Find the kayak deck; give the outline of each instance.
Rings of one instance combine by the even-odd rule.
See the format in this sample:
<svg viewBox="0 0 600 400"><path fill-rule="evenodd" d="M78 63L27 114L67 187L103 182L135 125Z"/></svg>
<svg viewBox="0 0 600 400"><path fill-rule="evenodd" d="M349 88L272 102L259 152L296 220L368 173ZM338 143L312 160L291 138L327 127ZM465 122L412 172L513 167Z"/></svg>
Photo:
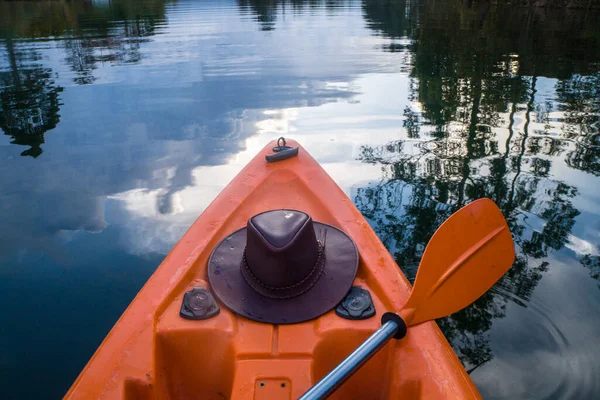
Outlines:
<svg viewBox="0 0 600 400"><path fill-rule="evenodd" d="M408 297L411 287L389 253L352 202L309 154L301 146L298 156L272 164L264 161L276 143L269 143L229 184L194 223L144 286L105 339L67 394L65 398L182 399L296 399L333 368L380 326L381 315L386 311L399 309ZM336 226L350 235L358 247L360 258L358 273L354 283L369 291L377 312L376 316L363 320L350 320L339 317L333 310L316 319L299 324L273 325L255 322L234 314L221 304L219 314L206 320L186 320L179 315L184 293L195 287L210 289L206 272L207 261L214 247L229 234L246 225L248 218L263 211L278 208L296 209L308 213L315 220ZM410 328L404 340L390 342L339 389L331 398L356 399L480 398L477 390L436 324L428 322ZM296 142L288 141L290 146L299 146Z"/></svg>

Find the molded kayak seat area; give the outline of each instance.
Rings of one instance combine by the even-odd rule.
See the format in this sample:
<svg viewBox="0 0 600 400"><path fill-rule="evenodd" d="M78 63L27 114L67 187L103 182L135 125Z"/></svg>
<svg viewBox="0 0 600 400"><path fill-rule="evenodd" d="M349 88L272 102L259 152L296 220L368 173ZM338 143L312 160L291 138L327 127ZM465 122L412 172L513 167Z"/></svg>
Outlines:
<svg viewBox="0 0 600 400"><path fill-rule="evenodd" d="M194 223L150 278L112 329L66 395L69 399L296 399L325 375L381 326L380 320L382 313L399 309L408 297L411 286L389 253L352 202L310 155L295 142L288 141L288 145L299 148L298 156L272 163L265 162L265 155L272 153L275 142L270 143L236 176ZM357 276L353 284L369 291L377 314L365 320L351 320L340 317L332 310L318 318L298 324L273 325L249 320L233 313L219 301L220 313L210 318L198 321L179 316L184 294L196 287L210 288L207 276L207 262L215 246L232 232L242 228L253 215L272 209L294 209L304 211L317 221L333 225L350 235L358 248L360 258ZM462 399L479 398L478 392L435 322L427 322L410 328L405 339L390 342L339 389L332 397L342 399Z"/></svg>

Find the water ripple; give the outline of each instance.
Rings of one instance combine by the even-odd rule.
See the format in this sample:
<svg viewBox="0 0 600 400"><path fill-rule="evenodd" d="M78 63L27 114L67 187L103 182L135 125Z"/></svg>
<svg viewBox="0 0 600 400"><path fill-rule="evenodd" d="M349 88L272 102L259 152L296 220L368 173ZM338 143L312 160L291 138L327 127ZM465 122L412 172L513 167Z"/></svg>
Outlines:
<svg viewBox="0 0 600 400"><path fill-rule="evenodd" d="M515 304L524 309L526 316L521 319L521 326L517 328L521 336L519 341L502 348L501 356L503 360L510 360L511 365L525 376L532 371L541 368L548 371L543 375L538 377L535 383L530 383L525 390L517 385L514 392L509 389L504 389L510 393L510 398L561 399L592 399L598 388L594 371L596 362L595 357L585 355L585 348L590 344L573 343L568 339L570 332L556 320L564 321L556 315L558 311L540 301L535 297L529 300L520 297L500 286L496 286L490 291L511 303ZM502 368L498 372L502 377Z"/></svg>

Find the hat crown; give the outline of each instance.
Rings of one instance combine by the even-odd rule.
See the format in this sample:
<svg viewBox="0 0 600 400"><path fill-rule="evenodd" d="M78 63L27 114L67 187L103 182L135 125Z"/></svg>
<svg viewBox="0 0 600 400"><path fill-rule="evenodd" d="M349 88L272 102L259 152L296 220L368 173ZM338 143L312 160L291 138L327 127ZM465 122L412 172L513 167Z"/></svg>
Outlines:
<svg viewBox="0 0 600 400"><path fill-rule="evenodd" d="M251 224L255 227L257 232L270 244L275 248L282 248L289 244L293 241L294 237L304 228L310 218L309 216L301 212L284 210L277 210L260 214L251 218Z"/></svg>
<svg viewBox="0 0 600 400"><path fill-rule="evenodd" d="M319 255L319 247L311 217L305 213L295 210L272 210L254 216L247 222L246 267L250 270L252 278L263 286L278 289L286 288L295 292L293 288L297 285L298 295L303 291L302 284L314 271Z"/></svg>

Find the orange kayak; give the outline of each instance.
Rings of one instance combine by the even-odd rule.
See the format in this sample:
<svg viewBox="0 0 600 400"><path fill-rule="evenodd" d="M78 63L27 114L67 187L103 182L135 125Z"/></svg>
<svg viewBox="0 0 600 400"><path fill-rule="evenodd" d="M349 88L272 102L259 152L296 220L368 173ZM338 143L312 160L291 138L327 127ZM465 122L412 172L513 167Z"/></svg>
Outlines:
<svg viewBox="0 0 600 400"><path fill-rule="evenodd" d="M295 142L288 141L288 145L299 150L286 159L269 162L264 158L272 155L276 143L270 143L245 167L198 218L150 278L112 329L65 396L71 399L296 399L317 382L381 326L382 313L399 309L408 298L411 286L389 253L352 202L311 156ZM305 224L307 214L319 226L329 227L330 232L324 248L336 246L335 239L344 242L339 246L354 244L358 255L345 251L347 267L339 278L369 293L372 303L362 315L349 317L335 307L325 306L311 317L311 310L319 307L319 300L287 310L277 306L298 294L273 299L274 308L255 305L259 314L264 311L265 321L245 308L243 300L222 276L217 279L221 262L215 248L224 248L232 237L250 224L252 218L267 210L299 210ZM477 399L481 396L435 322L426 322L410 328L404 339L390 342L334 393L332 399ZM333 300L334 287L319 289L311 284L304 290L310 293L321 290ZM321 280L337 277L325 267ZM252 272L245 273L239 280L256 278ZM297 319L281 320L287 311ZM245 251L242 265L253 255ZM325 257L334 262L333 252ZM258 221L255 225L264 228L265 223ZM238 268L239 261L233 260L233 267Z"/></svg>

